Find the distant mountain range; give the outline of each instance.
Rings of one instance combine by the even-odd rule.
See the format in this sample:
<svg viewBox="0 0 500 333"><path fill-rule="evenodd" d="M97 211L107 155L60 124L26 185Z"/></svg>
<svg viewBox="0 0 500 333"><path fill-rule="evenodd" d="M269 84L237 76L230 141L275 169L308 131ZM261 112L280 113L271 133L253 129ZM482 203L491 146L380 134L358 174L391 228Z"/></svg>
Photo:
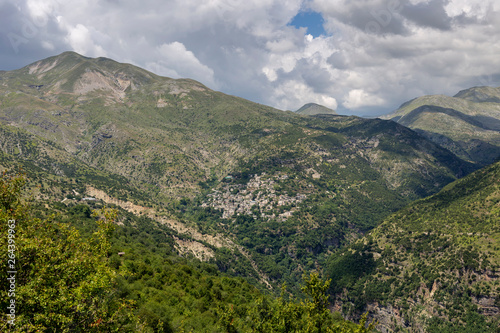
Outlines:
<svg viewBox="0 0 500 333"><path fill-rule="evenodd" d="M281 256L282 264L261 268L277 283L283 276L300 277L298 266L284 263L301 252L304 260L329 251L344 242L345 237L375 227L379 220L413 200L435 193L448 183L473 171L473 166L405 127L390 121L331 115L304 117L291 112L285 112L211 90L196 81L161 77L134 66L103 58L87 58L72 52L39 61L18 70L0 73L0 117L4 131L4 151L11 162L40 163L43 172L76 178L78 183L98 189L123 201L170 211L170 215L180 208L173 204L183 198L191 201L194 216L210 214L215 222L220 210L228 221L236 221L238 214L251 221L245 230L232 223L223 228L231 237L250 248L257 263L262 253L272 257ZM92 181L90 176L80 177L87 168L124 180L115 185ZM245 194L238 203L208 196L213 190L227 193L238 191ZM220 233L221 225L204 222L205 232ZM246 237L257 229L262 236L249 242ZM257 188L251 188L256 176L262 179ZM262 177L276 183L270 187L264 185ZM270 240L277 234L287 234L276 242ZM310 208L322 211L321 215L309 212ZM271 228L268 221L281 221ZM305 219L311 226L303 230ZM72 194L67 188L60 195Z"/></svg>
<svg viewBox="0 0 500 333"><path fill-rule="evenodd" d="M304 105L296 111L297 114L306 115L312 115L325 114L336 115L337 113L333 110L324 106L314 103L309 103Z"/></svg>
<svg viewBox="0 0 500 333"><path fill-rule="evenodd" d="M18 70L0 73L0 119L2 123L51 141L64 151L87 164L125 177L142 190L158 198L191 197L202 190L198 183L213 179L219 180L246 164L282 155L289 151L302 151L297 159L327 158L323 150L349 149L384 179L388 187L411 196L417 191L423 195L431 193L455 177L466 174L469 167L435 145L430 144L409 130L383 122L352 117L306 118L210 90L198 82L185 79L177 80L161 77L134 66L104 58L90 59L72 52L67 52L57 56L42 60ZM428 179L428 186L419 181L408 187L408 182L396 178L403 172ZM400 148L415 155L405 155L397 167L390 167L394 160L380 158L386 154L400 156ZM335 156L338 162L326 162L332 165L351 164L345 156ZM386 131L397 131L400 139L386 138ZM309 168L322 168L320 163L309 161ZM441 180L436 183L434 176L430 176L431 169ZM414 139L420 144L406 145Z"/></svg>
<svg viewBox="0 0 500 333"><path fill-rule="evenodd" d="M436 95L419 97L403 104L398 110L380 118L391 119L420 133L429 139L450 150L460 157L483 166L491 163L500 157L500 88L484 87L475 87L461 91L453 97L441 95Z"/></svg>

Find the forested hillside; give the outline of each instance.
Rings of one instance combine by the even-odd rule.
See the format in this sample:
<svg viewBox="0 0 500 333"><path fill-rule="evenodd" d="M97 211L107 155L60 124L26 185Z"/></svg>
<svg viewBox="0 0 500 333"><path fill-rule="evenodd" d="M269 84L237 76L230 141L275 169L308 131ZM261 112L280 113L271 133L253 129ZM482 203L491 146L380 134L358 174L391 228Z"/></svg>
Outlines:
<svg viewBox="0 0 500 333"><path fill-rule="evenodd" d="M296 292L303 272L322 268L328 254L347 241L374 227L385 217L413 200L435 193L445 185L473 170L473 166L407 128L389 121L330 115L311 117L285 112L210 90L198 82L161 77L134 66L103 58L93 59L69 52L31 64L19 70L1 73L0 102L2 165L10 168L19 164L27 168L40 187L36 189L37 197L59 201L96 196L166 224L190 239L175 240L178 251L192 254L204 260L215 260L220 270L277 287L286 280Z"/></svg>
<svg viewBox="0 0 500 333"><path fill-rule="evenodd" d="M353 318L367 310L381 322L381 328L392 330L410 328L417 331L436 332L500 332L500 163L496 163L447 186L439 193L426 199L420 200L392 215L365 237L329 258L328 273L333 281L331 291L338 305Z"/></svg>
<svg viewBox="0 0 500 333"><path fill-rule="evenodd" d="M9 233L12 237L2 237L2 246L14 245L13 256L9 256L10 271L16 271L14 280L2 280L0 292L2 308L15 305L10 317L3 311L0 327L3 332L69 331L74 332L183 332L187 331L206 332L369 332L373 326L365 327L366 317L359 326L343 320L340 314L331 314L327 307L329 281L321 281L316 273L304 277L303 291L308 297L301 301L288 295L284 286L280 298L264 294L243 279L231 277L218 271L217 266L179 257L174 250L173 234L148 219L100 207L100 203L67 205L60 203L28 203L21 194L26 178L10 175L4 172L0 182L0 216L2 234ZM3 253L2 261L7 263L7 253Z"/></svg>

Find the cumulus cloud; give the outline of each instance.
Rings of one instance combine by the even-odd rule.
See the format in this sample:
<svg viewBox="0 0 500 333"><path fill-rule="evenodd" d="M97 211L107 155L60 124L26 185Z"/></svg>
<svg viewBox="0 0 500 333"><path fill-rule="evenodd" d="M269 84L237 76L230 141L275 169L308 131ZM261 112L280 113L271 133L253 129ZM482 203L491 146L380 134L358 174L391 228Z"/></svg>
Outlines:
<svg viewBox="0 0 500 333"><path fill-rule="evenodd" d="M327 22L327 27L336 37L332 43L340 50L329 56L328 63L332 66L350 74L344 82L344 88L337 98L342 101L342 107L356 111L364 110L373 114L386 112L396 107L400 102L424 94L452 94L461 89L480 84L500 85L492 79L498 76L493 75L487 76L487 72L492 70L498 72L499 60L493 59L499 48L491 43L491 36L498 36L500 32L498 17L500 8L493 0L488 2L453 0L414 0L360 1L338 0L334 1L318 0L313 2L314 9L322 11Z"/></svg>
<svg viewBox="0 0 500 333"><path fill-rule="evenodd" d="M327 95L315 93L312 88L302 82L294 80L288 80L276 87L272 99L273 104L277 105L280 109L287 110L296 110L304 104L303 101L311 102L323 105L333 109L337 109L337 102L334 98Z"/></svg>
<svg viewBox="0 0 500 333"><path fill-rule="evenodd" d="M189 52L181 42L173 42L168 44L163 44L157 47L156 57L158 60L146 63L146 68L160 75L168 76L174 78L191 78L195 77L206 84L215 86L214 79L214 72L208 67L202 64L190 50Z"/></svg>
<svg viewBox="0 0 500 333"><path fill-rule="evenodd" d="M352 89L347 95L344 99L345 100L344 104L347 108L354 109L359 109L363 107L372 106L378 106L383 104L385 102L381 98L374 95L370 94L365 91L361 89Z"/></svg>
<svg viewBox="0 0 500 333"><path fill-rule="evenodd" d="M82 24L77 24L73 26L65 21L63 17L58 17L58 22L62 30L66 31L67 33L64 39L70 45L71 49L78 53L94 57L107 56L107 53L102 45L106 45L110 38L91 27L90 29Z"/></svg>
<svg viewBox="0 0 500 333"><path fill-rule="evenodd" d="M389 112L403 102L423 94L453 94L462 89L476 85L499 85L500 70L499 45L493 42L500 36L500 2L493 0L306 0L143 0L85 0L0 0L0 62L5 70L18 68L34 61L68 50L73 50L88 56L104 56L143 67L161 75L196 79L212 88L280 108L294 110L309 102L323 104L342 113L375 115ZM297 14L309 10L322 14L326 34L315 38L307 33L307 28L295 28L289 24Z"/></svg>

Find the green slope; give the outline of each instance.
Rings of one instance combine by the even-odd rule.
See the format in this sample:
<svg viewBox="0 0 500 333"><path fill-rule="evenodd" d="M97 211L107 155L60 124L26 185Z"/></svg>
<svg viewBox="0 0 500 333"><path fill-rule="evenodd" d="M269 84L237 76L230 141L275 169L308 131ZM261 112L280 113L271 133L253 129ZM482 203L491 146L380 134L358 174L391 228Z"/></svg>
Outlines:
<svg viewBox="0 0 500 333"><path fill-rule="evenodd" d="M420 97L403 104L398 110L381 118L391 119L403 125L418 131L431 140L449 149L460 157L484 166L496 160L500 155L500 88L484 87L475 87L461 91L453 97L440 95Z"/></svg>
<svg viewBox="0 0 500 333"><path fill-rule="evenodd" d="M331 257L328 270L336 282L332 290L336 297L336 302L352 315L368 309L380 322L380 328L391 330L410 327L415 331L438 332L499 332L500 313L500 163L496 163L447 186L437 194L426 199L418 201L392 215L368 235L343 251Z"/></svg>
<svg viewBox="0 0 500 333"><path fill-rule="evenodd" d="M436 196L419 202L395 215L387 217L412 201L436 193L447 184L473 171L475 167L412 130L391 121L332 115L300 116L213 91L195 81L164 78L136 67L102 58L92 59L69 52L37 62L19 70L0 73L0 167L9 169L21 167L29 174L35 197L63 214L83 212L80 199L93 187L112 197L110 201L128 208L134 204L155 210L142 214L142 219L122 216L125 228L113 248L115 252L135 240L148 247L147 253L161 252L151 264L140 265L139 243L125 250L135 252L135 258L112 258L115 265L137 270L135 276L121 285L134 301L141 299L139 307L152 325L162 318L177 318L172 325L173 329L181 328L183 317L193 329L199 325L188 313L198 313L215 329L213 310L201 301L195 311L187 306L174 309L162 305L160 313L145 298L174 297L180 288L179 302L188 302L199 295L197 286L187 286L170 278L182 271L198 278L220 282L223 299L235 283L239 292L224 299L236 303L244 290L254 292L244 281L223 278L237 276L263 289L265 285L273 287L272 293L285 281L296 296L301 294L299 285L303 272L326 269L335 278L332 285L333 292L348 290L337 302L355 316L369 304L385 326L444 327L450 318L457 318L457 325L471 316L478 327L488 327L475 307L497 302L497 288L498 252L498 188L489 192L498 181L497 164L486 172L494 178L481 178L482 171L452 185ZM494 104L493 93L465 92L442 106L438 114L460 119L469 126L489 126L488 133L496 131L494 122L457 108L459 104ZM192 248L183 251L184 244L199 246L209 253L210 266L196 266ZM385 220L384 224L341 256L330 256L338 247L352 242ZM175 259L176 265L168 278L159 276L168 258L177 258L177 254L188 255L189 261ZM395 324L382 315L390 303L396 309ZM432 291L436 274L440 275L434 295L426 298L426 288ZM426 111L407 115L412 124ZM468 284L460 284L453 277L466 275ZM429 246L441 246L438 258L432 259L436 252ZM162 288L166 282L180 284L172 288ZM424 312L439 319L421 319ZM438 225L442 217L447 219L446 228ZM446 200L446 205L435 205L436 200ZM164 252L158 242L169 244ZM472 191L465 194L459 184ZM461 266L451 265L457 257ZM245 310L237 313L243 319ZM205 293L208 298L218 294Z"/></svg>
<svg viewBox="0 0 500 333"><path fill-rule="evenodd" d="M442 170L464 166L452 154L438 147L407 129L392 122L346 117L323 117L313 119L307 132L292 133L296 137L271 156L266 154L248 162L217 186L209 188L209 192L192 203L193 209L187 214L204 228L226 231L240 243L245 246L271 282L287 281L293 287L304 269L316 269L323 266L327 255L349 239L376 226L387 215L401 208L412 200L429 194L453 178L452 174L444 175ZM307 143L311 150L301 151L296 143L299 139L303 143ZM186 217L185 206L177 206L180 216ZM281 137L282 142L286 143L286 137Z"/></svg>

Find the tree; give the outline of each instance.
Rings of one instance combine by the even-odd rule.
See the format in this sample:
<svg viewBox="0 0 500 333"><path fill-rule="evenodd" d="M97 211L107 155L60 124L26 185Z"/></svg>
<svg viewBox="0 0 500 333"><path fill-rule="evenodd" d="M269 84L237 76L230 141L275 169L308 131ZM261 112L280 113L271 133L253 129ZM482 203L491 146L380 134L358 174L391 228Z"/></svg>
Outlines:
<svg viewBox="0 0 500 333"><path fill-rule="evenodd" d="M376 323L373 322L366 326L367 318L367 313L363 316L359 324L355 324L344 320L336 320L328 308L328 298L327 291L331 281L323 281L317 273L312 273L303 277L304 283L302 290L306 295L307 299L300 301L296 299L286 299L286 286L283 286L281 296L273 302L269 302L266 298L259 298L255 303L254 307L250 310L248 315L251 327L253 332L280 333L292 332L299 333L365 333L373 331ZM237 329L232 324L231 329L233 331L226 330L226 332L233 332ZM226 323L228 318L222 317L222 323Z"/></svg>
<svg viewBox="0 0 500 333"><path fill-rule="evenodd" d="M9 295L12 286L3 278L1 282L0 305L4 310L14 299L15 309L15 326L8 322L9 318L2 310L2 321L0 325L0 331L25 332L45 331L50 332L90 332L117 331L135 322L128 303L120 302L113 294L114 272L109 266L106 256L109 246L109 240L113 227L112 212L103 212L106 216L98 221L99 229L92 236L90 240L84 240L76 229L66 224L59 223L54 216L44 220L31 217L28 204L22 201L21 190L26 181L23 176L8 176L4 174L0 180L0 233L2 237L2 249L6 249L8 229L14 229L11 245L15 245L15 263L8 271L18 271L15 275L15 293ZM8 262L4 251L2 251L3 270Z"/></svg>

